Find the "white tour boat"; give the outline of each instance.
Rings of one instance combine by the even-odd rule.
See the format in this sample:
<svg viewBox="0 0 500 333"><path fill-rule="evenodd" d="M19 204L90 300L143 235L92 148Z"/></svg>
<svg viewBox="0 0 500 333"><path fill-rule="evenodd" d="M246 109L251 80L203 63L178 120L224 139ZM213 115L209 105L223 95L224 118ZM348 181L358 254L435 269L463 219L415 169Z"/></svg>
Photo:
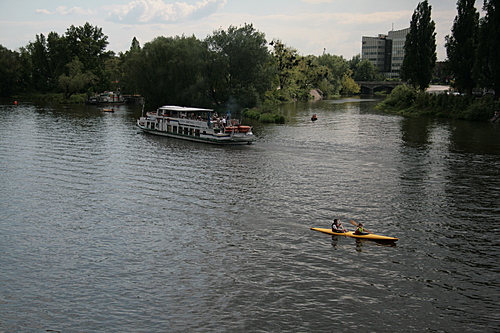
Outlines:
<svg viewBox="0 0 500 333"><path fill-rule="evenodd" d="M148 112L137 120L137 126L147 133L199 142L205 142L219 144L251 144L255 139L250 126L241 125L237 119L230 119L230 114L226 117L218 118L212 109L208 109L167 105L163 106L152 112Z"/></svg>

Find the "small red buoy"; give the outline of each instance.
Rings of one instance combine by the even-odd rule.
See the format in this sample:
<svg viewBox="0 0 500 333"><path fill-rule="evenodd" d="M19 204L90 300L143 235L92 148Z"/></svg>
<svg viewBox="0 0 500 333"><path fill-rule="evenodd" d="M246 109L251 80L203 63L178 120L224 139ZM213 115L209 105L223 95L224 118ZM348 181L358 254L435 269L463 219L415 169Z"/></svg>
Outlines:
<svg viewBox="0 0 500 333"><path fill-rule="evenodd" d="M14 105L18 105L18 102L16 101L14 101Z"/></svg>

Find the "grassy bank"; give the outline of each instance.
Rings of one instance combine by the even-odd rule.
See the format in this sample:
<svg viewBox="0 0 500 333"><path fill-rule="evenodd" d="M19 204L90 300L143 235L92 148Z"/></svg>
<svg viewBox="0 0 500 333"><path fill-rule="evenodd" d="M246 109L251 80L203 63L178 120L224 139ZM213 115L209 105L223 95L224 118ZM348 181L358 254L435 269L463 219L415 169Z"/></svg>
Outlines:
<svg viewBox="0 0 500 333"><path fill-rule="evenodd" d="M467 96L455 95L450 95L442 93L438 94L433 94L425 92L418 92L414 89L406 85L402 85L396 87L387 98L376 106L377 109L387 112L408 116L415 116L426 115L474 121L485 121L491 119L495 110L500 110L500 102L494 101L493 96L486 96L479 98Z"/></svg>
<svg viewBox="0 0 500 333"><path fill-rule="evenodd" d="M48 94L28 94L18 95L13 98L22 100L43 101L47 102L51 102L61 104L84 104L87 99L87 94L78 94L72 95L69 99L65 99L63 94L57 93L52 93Z"/></svg>
<svg viewBox="0 0 500 333"><path fill-rule="evenodd" d="M251 109L246 109L242 112L243 116L247 117L248 118L258 120L259 122L266 123L285 123L285 117L275 112L267 111L263 109L253 108Z"/></svg>

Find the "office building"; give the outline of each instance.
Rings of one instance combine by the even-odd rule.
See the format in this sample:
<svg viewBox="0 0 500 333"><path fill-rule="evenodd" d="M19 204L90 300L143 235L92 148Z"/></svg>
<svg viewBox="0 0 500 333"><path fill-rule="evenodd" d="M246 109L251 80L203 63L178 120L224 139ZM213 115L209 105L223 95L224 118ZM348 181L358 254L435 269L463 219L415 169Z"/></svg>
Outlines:
<svg viewBox="0 0 500 333"><path fill-rule="evenodd" d="M380 34L376 37L372 37L362 36L362 46L361 59L363 60L367 59L385 76L388 78L399 78L399 74L404 56L404 46L406 38L410 28L405 28L405 29L394 31L389 31L387 35Z"/></svg>

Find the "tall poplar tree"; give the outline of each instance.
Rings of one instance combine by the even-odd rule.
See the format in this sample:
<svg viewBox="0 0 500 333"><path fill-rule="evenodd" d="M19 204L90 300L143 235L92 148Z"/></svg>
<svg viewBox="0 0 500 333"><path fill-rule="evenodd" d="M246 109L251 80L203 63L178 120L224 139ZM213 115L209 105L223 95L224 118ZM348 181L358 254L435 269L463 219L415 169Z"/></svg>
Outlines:
<svg viewBox="0 0 500 333"><path fill-rule="evenodd" d="M429 5L427 0L418 4L418 5L412 16L409 33L406 37L404 48L405 54L401 68L400 78L412 84L416 88L420 90L425 90L429 85L432 79L437 57L436 52L435 23L431 18L431 11L432 7Z"/></svg>
<svg viewBox="0 0 500 333"><path fill-rule="evenodd" d="M500 58L498 53L500 42L500 0L485 0L483 9L487 12L480 22L479 34L476 61L474 71L474 75L478 83L483 87L493 89L495 92L495 99L499 99L500 95Z"/></svg>
<svg viewBox="0 0 500 333"><path fill-rule="evenodd" d="M473 78L473 71L476 55L479 21L479 14L475 6L475 0L458 0L457 7L458 12L451 30L452 34L445 37L446 43L445 43L448 59L448 67L452 74L454 79L454 85L461 92L465 92L472 96L472 90L476 84Z"/></svg>

